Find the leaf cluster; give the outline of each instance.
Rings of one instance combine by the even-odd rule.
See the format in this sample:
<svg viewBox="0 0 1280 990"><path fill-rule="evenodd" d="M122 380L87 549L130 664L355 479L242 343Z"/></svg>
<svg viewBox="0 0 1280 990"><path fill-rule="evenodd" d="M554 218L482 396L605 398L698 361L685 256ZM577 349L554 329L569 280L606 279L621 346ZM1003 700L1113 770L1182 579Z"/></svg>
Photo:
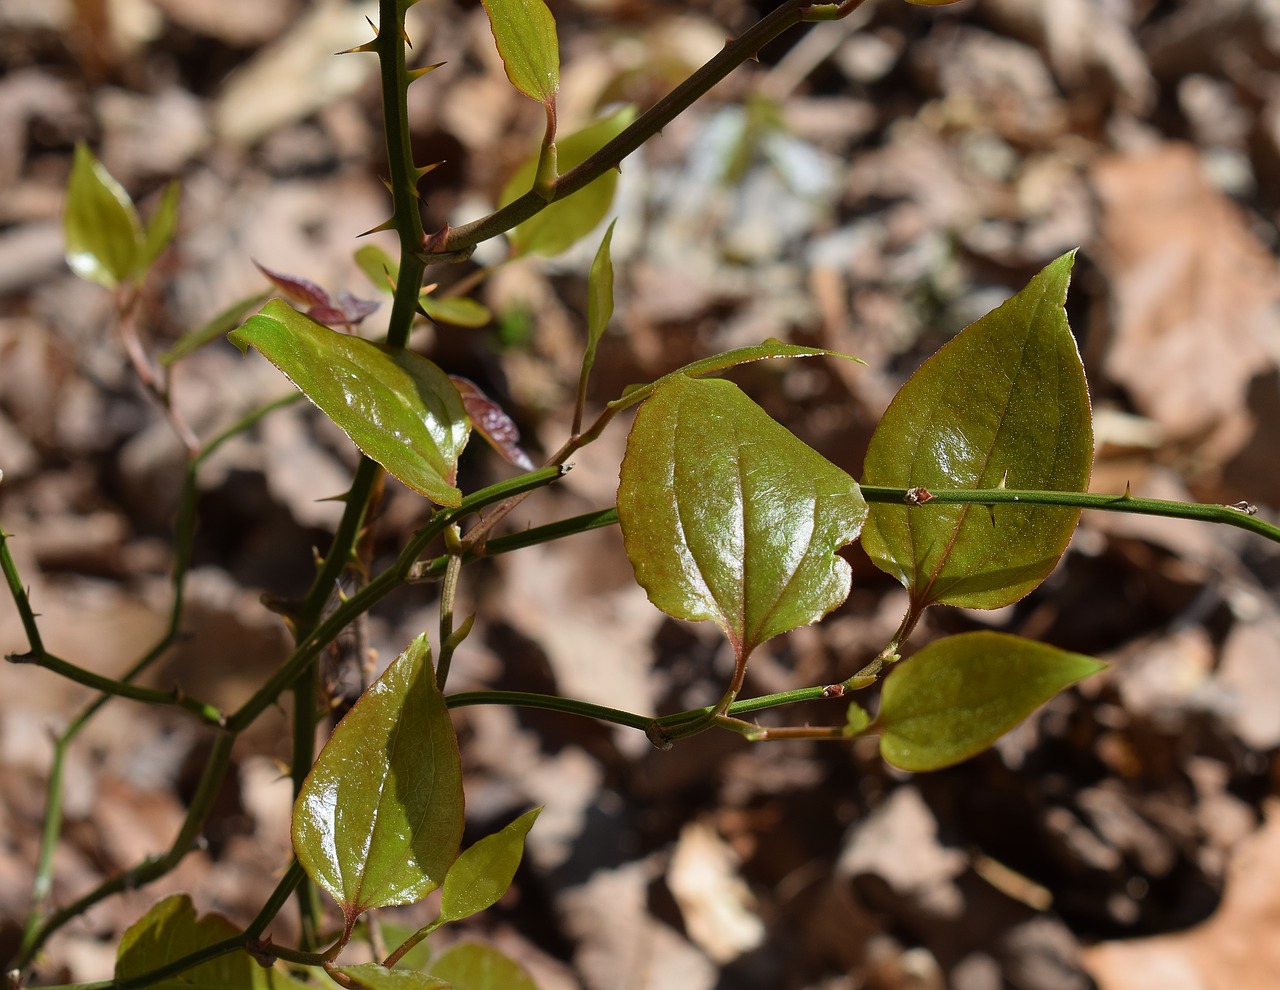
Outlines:
<svg viewBox="0 0 1280 990"><path fill-rule="evenodd" d="M987 632L948 636L911 653L908 640L926 610L936 604L989 610L1016 602L1042 583L1064 554L1083 506L1231 521L1278 540L1280 531L1228 509L1086 494L1094 449L1088 388L1064 307L1074 256L1056 258L1008 301L958 334L905 382L873 434L859 481L780 425L722 372L756 360L857 359L773 340L706 357L621 393L587 422L587 390L614 308L613 224L604 233L590 270L583 351L570 434L541 470L533 468L510 415L476 387L406 345L417 320L464 330L489 324L491 312L461 291L442 294L424 280L428 264L458 259L481 240L505 234L509 259L559 253L596 231L611 211L621 159L770 39L802 21L846 17L861 0L819 4L786 0L651 110L616 109L566 137L558 135L559 56L555 20L544 0L483 0L511 84L544 108L544 138L503 190L499 208L473 225L423 233L417 184L431 169L411 162L405 91L426 69L407 69L403 1L382 4L376 39L350 51L376 54L382 67L397 256L365 246L355 260L392 303L386 339L374 342L355 332L374 304L263 268L281 298L240 300L154 359L160 371L221 336L266 358L365 455L344 498L344 516L303 600L285 609L296 647L248 703L229 715L203 702L131 683L178 638L196 520L199 470L210 453L284 404L270 403L202 443L173 415L189 454L176 533L171 622L160 642L120 681L94 674L49 653L2 532L0 562L32 648L23 658L104 692L58 742L58 756L109 696L183 707L218 733L186 821L171 850L55 912L37 895L20 953L25 968L52 932L103 898L168 872L194 844L228 769L236 735L291 687L295 696L293 864L256 920L243 931L178 896L159 901L120 941L113 987L292 987L327 981L372 990L532 990L529 974L490 946L461 943L435 957L429 935L497 904L514 882L538 808L462 850L465 814L462 763L449 708L493 702L570 712L644 730L660 747L714 727L753 739L878 737L883 759L907 771L937 770L982 751L1053 695L1101 668L1098 661L1023 638ZM637 581L657 608L679 620L715 623L732 649L735 670L716 705L663 715L628 712L566 698L500 691L447 693L450 658L465 642L472 619L454 617L458 583L469 562L617 522ZM871 663L838 682L743 699L751 655L765 643L839 609L851 592L850 546L858 540L875 565L904 585L908 604L897 632ZM84 146L79 146L68 187L65 223L68 262L78 275L132 296L176 229L178 188L169 185L145 227L128 195ZM316 757L316 657L378 600L416 577L442 580L435 652L425 632L413 641L351 708ZM521 533L493 536L495 527L525 497L561 476L572 455L631 407L637 409L620 468L616 505ZM378 571L364 550L384 471L435 507L392 565ZM338 961L352 938L371 936L366 916L376 908L415 903L439 890L439 913L369 964ZM521 474L475 493L459 487L457 465L473 429ZM819 697L847 706L831 726L788 726L747 720L756 713ZM262 933L296 889L304 915L304 946L275 946ZM167 409L169 388L134 341L130 360ZM335 901L342 923L325 941L316 889ZM40 870L46 883L61 814L54 796ZM362 589L335 602L331 591L350 570L361 573ZM875 685L879 698L852 699Z"/></svg>

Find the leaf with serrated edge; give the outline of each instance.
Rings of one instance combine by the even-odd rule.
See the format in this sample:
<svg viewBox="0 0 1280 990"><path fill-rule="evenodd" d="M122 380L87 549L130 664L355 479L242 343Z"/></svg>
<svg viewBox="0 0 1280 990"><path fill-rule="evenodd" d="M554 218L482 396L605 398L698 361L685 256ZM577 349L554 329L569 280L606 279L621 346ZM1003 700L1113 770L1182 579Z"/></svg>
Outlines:
<svg viewBox="0 0 1280 990"><path fill-rule="evenodd" d="M241 931L225 918L212 914L198 917L188 894L174 894L156 903L122 935L118 946L114 974L115 980L125 980L141 976L191 953L236 936ZM303 990L310 985L292 979L282 972L262 967L244 951L237 950L206 961L173 977L146 985L161 990L220 990L233 987L239 990Z"/></svg>
<svg viewBox="0 0 1280 990"><path fill-rule="evenodd" d="M872 437L864 465L864 486L943 488L996 488L1082 491L1087 488L1092 462L1092 431L1089 399L1082 364L1063 309L1074 254L1066 254L1049 265L1019 293L956 336L918 369L894 398ZM998 608L1022 598L1048 575L1066 548L1079 516L1079 509L1001 504L993 509L969 505L931 505L915 508L878 502L872 506L862 543L876 565L905 584L917 608L934 603L980 608Z"/></svg>
<svg viewBox="0 0 1280 990"><path fill-rule="evenodd" d="M144 247L144 236L134 204L126 192L84 144L77 144L75 151L72 172L68 183L63 221L66 261L79 277L113 289L136 275Z"/></svg>
<svg viewBox="0 0 1280 990"><path fill-rule="evenodd" d="M470 431L461 398L447 376L431 362L407 349L384 349L361 338L333 331L299 313L280 300L273 300L228 338L243 350L252 345L286 375L316 405L347 434L358 447L400 481L442 506L458 506L462 496L454 484L457 461Z"/></svg>
<svg viewBox="0 0 1280 990"><path fill-rule="evenodd" d="M350 986L370 990L448 990L452 985L442 978L402 968L390 969L375 963L366 963L334 967L335 971L346 977L350 982Z"/></svg>
<svg viewBox="0 0 1280 990"><path fill-rule="evenodd" d="M432 966L432 975L446 979L455 990L538 990L537 985L518 963L490 946L476 943L463 943L453 947L440 956Z"/></svg>
<svg viewBox="0 0 1280 990"><path fill-rule="evenodd" d="M880 710L872 729L881 733L880 748L883 759L902 769L914 771L934 770L957 763L984 750L1062 689L1106 667L1100 661L1016 636L991 632L977 632L951 636L931 643L893 668L883 685Z"/></svg>
<svg viewBox="0 0 1280 990"><path fill-rule="evenodd" d="M463 802L460 761L453 727L431 665L426 636L419 637L360 698L336 728L305 781L294 807L292 833L297 858L309 877L336 899L343 911L349 931L357 916L370 908L416 902L441 884L458 851L463 825Z"/></svg>
<svg viewBox="0 0 1280 990"><path fill-rule="evenodd" d="M526 835L543 809L537 808L524 814L498 832L484 837L463 852L451 867L442 887L441 918L446 921L457 921L482 911L496 903L508 890L523 856Z"/></svg>
<svg viewBox="0 0 1280 990"><path fill-rule="evenodd" d="M714 621L724 629L740 659L772 636L815 621L844 601L850 589L850 568L834 551L856 539L868 510L855 481L773 420L731 382L677 377L664 382L641 408L631 429L621 471L617 507L626 550L639 582L659 609L680 619Z"/></svg>
<svg viewBox="0 0 1280 990"><path fill-rule="evenodd" d="M534 216L515 227L508 235L515 254L559 255L589 233L604 219L612 203L618 176L617 169L610 169L580 190L547 206ZM624 106L611 114L556 142L558 170L562 174L575 167L623 131L635 119L636 111L633 106ZM500 205L507 205L533 188L540 156L536 155L524 164L506 184L500 198Z"/></svg>
<svg viewBox="0 0 1280 990"><path fill-rule="evenodd" d="M558 43L555 20L543 0L483 0L497 48L502 59L508 79L522 93L545 104L553 103L559 84L559 66Z"/></svg>

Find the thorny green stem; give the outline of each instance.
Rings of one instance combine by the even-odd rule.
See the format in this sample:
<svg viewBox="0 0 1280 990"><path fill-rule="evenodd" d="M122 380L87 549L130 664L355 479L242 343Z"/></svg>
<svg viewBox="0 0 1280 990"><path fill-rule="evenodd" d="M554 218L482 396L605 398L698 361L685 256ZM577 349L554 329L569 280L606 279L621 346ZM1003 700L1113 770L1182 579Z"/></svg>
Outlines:
<svg viewBox="0 0 1280 990"><path fill-rule="evenodd" d="M488 505L514 495L545 486L563 476L563 469L553 465L485 488L465 498L456 509L439 509L429 522L415 533L392 565L375 577L357 593L344 601L318 625L310 636L300 640L290 656L253 697L227 719L227 728L234 733L240 731L274 703L275 699L318 654L348 624L406 581L413 566L426 547L449 526Z"/></svg>
<svg viewBox="0 0 1280 990"><path fill-rule="evenodd" d="M412 144L408 116L407 91L412 79L407 67L402 12L403 0L379 0L379 26L375 45L380 68L382 101L390 186L393 202L393 214L390 224L399 237L400 248L399 269L388 330L387 343L394 348L406 345L418 305L418 295L426 265L420 253L423 240L423 231L419 202L418 182L422 175L412 159Z"/></svg>
<svg viewBox="0 0 1280 990"><path fill-rule="evenodd" d="M187 462L174 525L174 560L171 572L171 603L166 627L154 645L121 676L120 681L127 684L148 668L167 651L177 637L184 609L186 577L189 571L196 524L197 481L200 468L224 443L255 425L268 414L301 398L298 392L264 405L244 416L207 441L199 453ZM63 814L63 779L66 757L71 744L112 695L103 693L76 716L55 739L46 794L46 809L32 886L31 906L25 924L18 954L18 960L30 960L52 888L53 860L62 826ZM39 641L38 628L32 623L37 638L31 644L33 650L43 648ZM0 546L0 553L7 553L7 548Z"/></svg>
<svg viewBox="0 0 1280 990"><path fill-rule="evenodd" d="M445 261L466 258L477 244L504 233L533 216L548 205L575 193L614 167L658 133L742 63L756 57L760 49L797 24L807 21L839 19L853 12L864 0L845 0L841 3L815 4L801 0L787 0L735 39L728 40L722 50L627 127L622 133L578 165L559 176L549 191L532 190L492 214L459 227L440 231L428 238L423 257L429 261Z"/></svg>
<svg viewBox="0 0 1280 990"><path fill-rule="evenodd" d="M1118 495L1074 492L998 489L938 489L862 486L861 490L865 501L919 506L950 504L969 504L980 505L1019 504L1069 507L1187 519L1224 524L1247 530L1280 544L1280 527L1257 517L1255 508L1247 504L1231 505L1195 503L1136 497L1126 493Z"/></svg>
<svg viewBox="0 0 1280 990"><path fill-rule="evenodd" d="M394 206L390 226L397 232L400 243L399 270L387 332L388 346L405 347L415 317L425 264L417 251L423 238L417 181L422 176L413 163L406 94L411 78L407 68L400 0L380 0L377 36L373 44L379 61L389 181ZM321 623L323 612L346 567L351 563L382 471L378 463L363 456L346 497L344 513L325 559L309 591L295 623L295 633L299 646L308 641ZM315 649L294 653L306 659L285 665L292 675L290 680L272 688L278 693L288 685L294 694L293 755L291 774L296 796L314 759L316 711ZM306 947L314 948L320 913L319 901L313 885L305 881L297 889Z"/></svg>

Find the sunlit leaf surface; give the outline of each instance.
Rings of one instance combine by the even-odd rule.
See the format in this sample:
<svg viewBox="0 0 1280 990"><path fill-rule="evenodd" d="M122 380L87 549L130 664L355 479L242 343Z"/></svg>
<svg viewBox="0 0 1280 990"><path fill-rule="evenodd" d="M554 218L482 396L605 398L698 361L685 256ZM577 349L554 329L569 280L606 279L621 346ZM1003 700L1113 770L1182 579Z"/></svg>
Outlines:
<svg viewBox="0 0 1280 990"><path fill-rule="evenodd" d="M415 902L439 886L457 854L463 827L463 800L458 746L444 701L437 687L425 637L418 638L373 684L338 725L305 781L293 811L293 841L298 860L309 876L339 902L349 926L360 913L374 907Z"/></svg>
<svg viewBox="0 0 1280 990"><path fill-rule="evenodd" d="M870 486L945 488L997 488L1084 491L1088 485L1093 455L1090 403L1081 361L1063 309L1073 257L1070 253L1053 262L1007 302L960 333L920 367L897 394L874 433L865 460L863 484ZM928 505L916 508L881 503L873 504L862 543L877 566L901 580L919 606L938 603L980 608L999 608L1023 597L1046 577L1064 552L1080 514L1077 509L1035 506Z"/></svg>
<svg viewBox="0 0 1280 990"><path fill-rule="evenodd" d="M730 382L675 376L657 388L636 416L622 466L617 508L627 552L639 581L657 607L680 619L714 621L725 630L740 657L777 634L817 620L846 599L850 586L850 567L834 552L857 537L867 514L857 482L774 421Z"/></svg>
<svg viewBox="0 0 1280 990"><path fill-rule="evenodd" d="M468 420L459 394L446 375L433 363L407 349L385 349L357 337L331 330L297 312L280 300L273 300L228 338L243 350L251 345L262 353L348 435L359 448L406 485L441 505L457 506L463 497L454 484L457 459L468 437Z"/></svg>

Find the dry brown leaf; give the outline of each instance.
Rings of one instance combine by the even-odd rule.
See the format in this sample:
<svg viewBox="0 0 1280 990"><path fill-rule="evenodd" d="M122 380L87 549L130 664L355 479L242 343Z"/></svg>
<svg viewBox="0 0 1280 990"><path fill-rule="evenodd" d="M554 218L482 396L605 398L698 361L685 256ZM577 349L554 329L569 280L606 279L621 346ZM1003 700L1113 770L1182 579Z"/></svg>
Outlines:
<svg viewBox="0 0 1280 990"><path fill-rule="evenodd" d="M1148 154L1107 156L1093 169L1092 179L1102 205L1102 239L1098 256L1113 290L1112 341L1103 365L1110 378L1127 388L1138 410L1159 422L1170 439L1187 439L1214 433L1213 457L1220 464L1245 442L1249 429L1244 400L1250 379L1274 367L1273 347L1280 336L1280 322L1275 309L1280 293L1276 261L1251 233L1239 211L1205 179L1197 152L1191 146L1169 143Z"/></svg>
<svg viewBox="0 0 1280 990"><path fill-rule="evenodd" d="M1084 951L1083 962L1102 990L1208 990L1225 987L1234 990L1274 990L1280 967L1280 884L1280 802L1273 800L1268 804L1266 826L1238 848L1230 868L1224 898L1216 913L1207 921L1183 933L1146 939L1102 943Z"/></svg>
<svg viewBox="0 0 1280 990"><path fill-rule="evenodd" d="M759 946L765 937L764 925L753 909L753 897L737 871L737 857L727 843L706 823L694 821L682 828L667 874L667 882L682 914L690 939L714 961L722 965Z"/></svg>

